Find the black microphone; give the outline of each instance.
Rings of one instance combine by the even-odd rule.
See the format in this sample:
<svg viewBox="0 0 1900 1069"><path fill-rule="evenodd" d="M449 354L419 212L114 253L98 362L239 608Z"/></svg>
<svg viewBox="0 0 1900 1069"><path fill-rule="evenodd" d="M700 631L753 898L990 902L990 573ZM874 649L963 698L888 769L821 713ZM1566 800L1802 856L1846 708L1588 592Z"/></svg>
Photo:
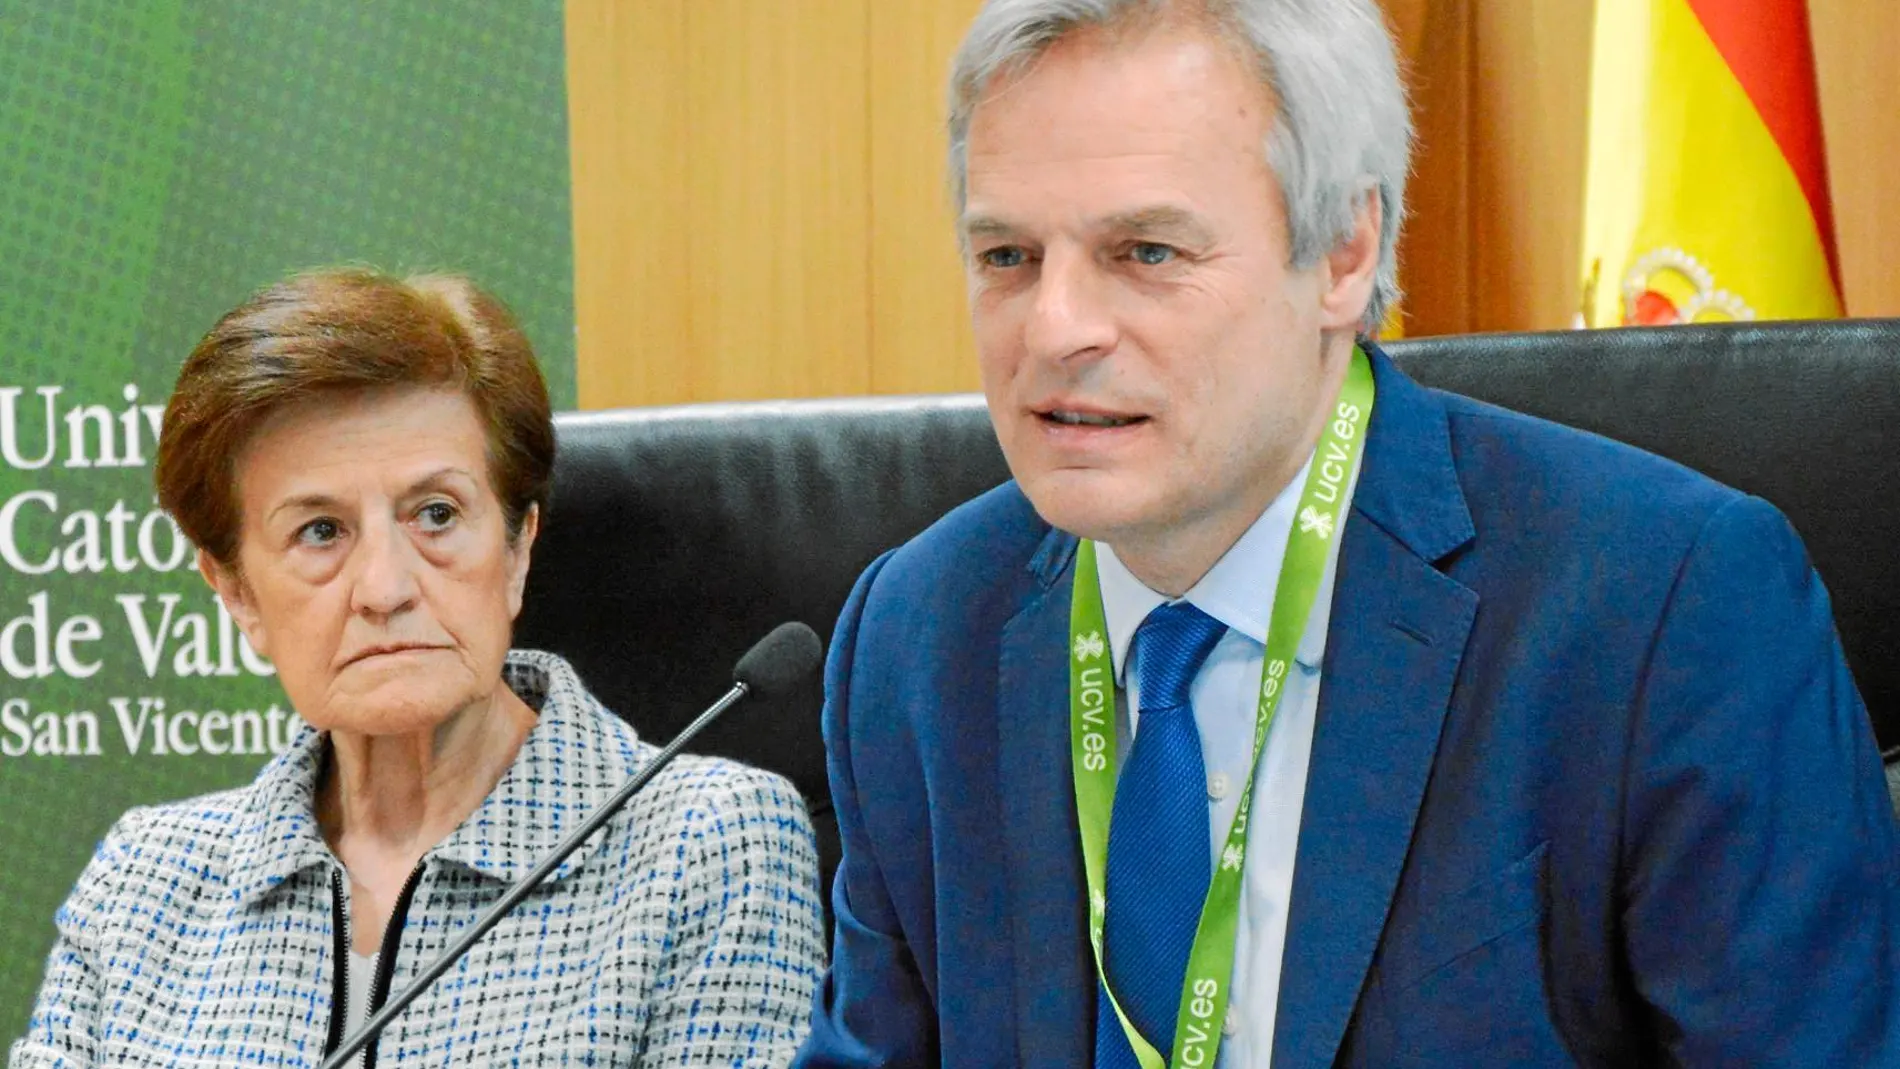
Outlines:
<svg viewBox="0 0 1900 1069"><path fill-rule="evenodd" d="M432 961L405 990L392 997L320 1064L319 1069L342 1069L396 1017L510 912L679 753L690 740L722 713L748 695L781 695L803 680L823 660L822 644L813 629L800 622L787 622L775 628L746 652L736 664L732 689L698 716L631 778L621 789L559 843L550 854L494 904L464 935Z"/></svg>

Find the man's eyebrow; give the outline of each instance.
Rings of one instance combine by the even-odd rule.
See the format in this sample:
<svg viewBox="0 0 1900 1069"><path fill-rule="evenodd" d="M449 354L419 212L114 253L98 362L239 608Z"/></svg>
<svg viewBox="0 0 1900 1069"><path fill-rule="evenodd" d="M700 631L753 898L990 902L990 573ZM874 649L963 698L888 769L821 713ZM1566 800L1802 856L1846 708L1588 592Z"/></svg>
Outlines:
<svg viewBox="0 0 1900 1069"><path fill-rule="evenodd" d="M959 224L959 232L966 240L977 238L998 238L1012 236L1016 233L1016 229L1008 223L995 217L977 215L964 217Z"/></svg>
<svg viewBox="0 0 1900 1069"><path fill-rule="evenodd" d="M1211 240L1211 233L1196 214L1184 208L1170 205L1156 205L1108 215L1094 223L1094 229L1105 233L1168 236L1204 244ZM960 220L959 231L965 242L980 239L1007 239L1016 237L1019 232L1015 226L1000 218L983 215L969 215Z"/></svg>
<svg viewBox="0 0 1900 1069"><path fill-rule="evenodd" d="M1103 228L1111 232L1181 236L1195 242L1206 242L1210 236L1205 226L1195 214L1183 208L1165 205L1138 209L1109 216L1102 221Z"/></svg>

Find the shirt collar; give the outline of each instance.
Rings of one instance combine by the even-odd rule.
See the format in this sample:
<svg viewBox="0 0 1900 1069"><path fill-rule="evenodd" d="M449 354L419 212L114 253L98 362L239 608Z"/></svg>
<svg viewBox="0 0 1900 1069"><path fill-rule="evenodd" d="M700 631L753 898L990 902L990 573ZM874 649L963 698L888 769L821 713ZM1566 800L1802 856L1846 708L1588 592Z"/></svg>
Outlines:
<svg viewBox="0 0 1900 1069"><path fill-rule="evenodd" d="M513 882L526 873L630 776L641 762L635 730L598 703L562 657L537 651L511 651L503 664L502 681L539 714L511 766L475 811L426 856L431 861L449 861L500 881ZM232 858L231 906L239 908L271 891L308 867L336 863L315 819L315 787L328 747L326 735L306 726L292 738L289 748L267 765L248 790L249 797L238 807ZM604 831L577 850L549 878L558 881L579 867L604 838Z"/></svg>
<svg viewBox="0 0 1900 1069"><path fill-rule="evenodd" d="M1311 457L1244 533L1182 599L1258 645L1264 646L1277 584L1296 511L1311 463ZM1118 559L1110 545L1097 544L1099 578L1116 680L1123 684L1133 637L1152 609L1172 600L1146 586ZM1323 649L1325 628L1309 626L1294 656L1303 667L1317 668ZM1316 605L1314 617L1323 619Z"/></svg>
<svg viewBox="0 0 1900 1069"><path fill-rule="evenodd" d="M246 796L235 810L229 891L231 908L240 909L269 893L305 869L335 861L321 836L314 810L315 788L327 746L324 735L298 720L302 727L294 734L286 750L268 762L245 792Z"/></svg>
<svg viewBox="0 0 1900 1069"><path fill-rule="evenodd" d="M520 879L632 776L642 762L634 730L593 698L570 665L557 655L536 651L510 651L503 669L503 680L540 715L506 774L471 816L431 852L430 858L457 862L477 872L508 883ZM549 875L550 882L559 881L579 868L605 838L605 830L597 833Z"/></svg>

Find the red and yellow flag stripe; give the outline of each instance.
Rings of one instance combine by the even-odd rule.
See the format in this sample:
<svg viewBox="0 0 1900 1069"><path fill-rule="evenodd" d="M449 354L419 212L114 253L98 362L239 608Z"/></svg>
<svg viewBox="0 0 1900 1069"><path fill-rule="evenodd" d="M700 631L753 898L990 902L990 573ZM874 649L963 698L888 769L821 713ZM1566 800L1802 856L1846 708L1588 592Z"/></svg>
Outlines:
<svg viewBox="0 0 1900 1069"><path fill-rule="evenodd" d="M1584 244L1584 323L1595 326L1749 318L1815 318L1841 315L1839 278L1821 122L1805 0L1599 0L1595 35Z"/></svg>

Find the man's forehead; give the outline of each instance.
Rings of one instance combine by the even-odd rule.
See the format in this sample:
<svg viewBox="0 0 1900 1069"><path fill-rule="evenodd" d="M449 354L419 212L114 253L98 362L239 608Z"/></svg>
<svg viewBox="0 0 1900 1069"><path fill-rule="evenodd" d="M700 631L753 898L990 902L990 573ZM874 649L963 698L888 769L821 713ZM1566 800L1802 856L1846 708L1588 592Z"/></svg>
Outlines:
<svg viewBox="0 0 1900 1069"><path fill-rule="evenodd" d="M1187 204L1167 201L1156 201L1131 207L1106 211L1098 214L1077 216L1073 224L1082 231L1092 233L1153 235L1171 235L1188 238L1206 237L1208 230L1207 222ZM959 221L959 231L968 239L1017 237L1037 227L1033 222L979 206L965 213Z"/></svg>
<svg viewBox="0 0 1900 1069"><path fill-rule="evenodd" d="M1079 131L1072 137L1020 145L1019 150L995 149L974 139L965 174L965 203L957 231L968 238L1060 229L1072 233L1205 231L1210 217L1224 215L1232 202L1270 196L1274 186L1263 133L1229 128L1218 136L1178 129L1147 138L1142 131Z"/></svg>
<svg viewBox="0 0 1900 1069"><path fill-rule="evenodd" d="M1271 123L1271 109L1257 77L1236 59L1229 47L1197 31L1149 34L1138 40L1064 50L1061 42L1023 71L987 89L971 116L964 159L966 192L975 217L1006 214L985 209L984 201L1016 211L1055 192L1065 201L1081 198L1095 202L1082 213L1102 216L1146 210L1213 171L1264 166L1264 142Z"/></svg>

